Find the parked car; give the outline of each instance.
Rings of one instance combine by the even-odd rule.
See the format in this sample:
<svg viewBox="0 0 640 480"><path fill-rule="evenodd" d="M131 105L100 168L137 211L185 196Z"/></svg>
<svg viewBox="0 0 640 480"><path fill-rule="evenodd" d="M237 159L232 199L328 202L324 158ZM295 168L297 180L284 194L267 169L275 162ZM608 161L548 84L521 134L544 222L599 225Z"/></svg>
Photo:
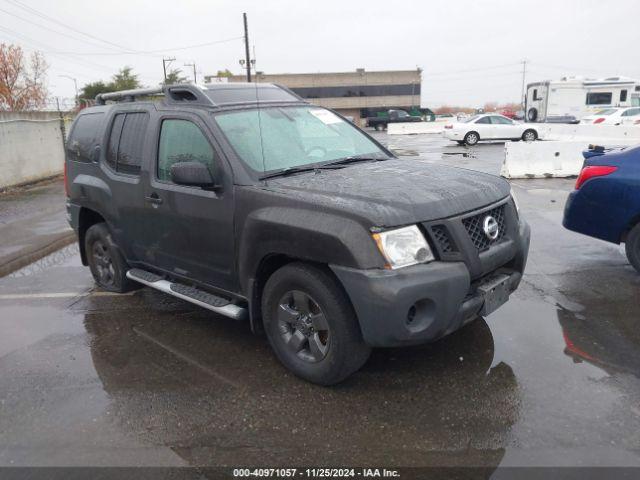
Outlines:
<svg viewBox="0 0 640 480"><path fill-rule="evenodd" d="M412 116L404 110L391 109L385 114L367 118L367 126L370 127L375 128L375 130L382 130L386 129L389 123L419 122L423 119L419 116Z"/></svg>
<svg viewBox="0 0 640 480"><path fill-rule="evenodd" d="M500 307L521 282L529 247L529 227L519 213L508 183L500 177L418 161L401 160L359 128L329 110L309 104L287 90L268 84L229 83L225 84L168 86L159 91L146 89L97 95L96 106L80 111L70 131L66 152L65 179L69 220L78 237L81 259L102 289L121 293L145 285L237 320L247 320L254 332L265 332L278 359L295 374L311 382L327 385L341 381L364 365L372 347L406 346L433 341ZM159 103L143 99L152 93L165 94Z"/></svg>
<svg viewBox="0 0 640 480"><path fill-rule="evenodd" d="M516 117L517 112L512 110L506 109L500 112L501 115L513 120L517 118Z"/></svg>
<svg viewBox="0 0 640 480"><path fill-rule="evenodd" d="M476 115L464 121L445 125L443 134L445 138L464 144L471 146L476 144L480 141L491 140L516 140L533 141L538 138L537 130L529 125L517 122L498 114L492 113Z"/></svg>
<svg viewBox="0 0 640 480"><path fill-rule="evenodd" d="M579 120L581 124L619 125L627 125L640 124L640 107L631 107L629 108L612 108L604 109L592 115L587 116Z"/></svg>
<svg viewBox="0 0 640 480"><path fill-rule="evenodd" d="M601 147L592 147L582 155L586 158L584 164L576 183L576 189L569 196L565 207L563 224L567 229L617 244L625 243L626 254L631 264L640 272L640 146L632 148L614 149L608 151Z"/></svg>
<svg viewBox="0 0 640 480"><path fill-rule="evenodd" d="M435 121L438 122L449 122L456 121L457 119L457 114L451 113L443 113L439 114L435 114Z"/></svg>

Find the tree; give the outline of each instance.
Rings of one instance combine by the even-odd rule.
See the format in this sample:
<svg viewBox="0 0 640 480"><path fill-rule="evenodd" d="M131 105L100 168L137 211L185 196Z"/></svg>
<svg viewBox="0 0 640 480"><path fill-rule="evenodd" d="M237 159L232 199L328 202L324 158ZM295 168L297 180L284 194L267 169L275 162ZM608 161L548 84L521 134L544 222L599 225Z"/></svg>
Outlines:
<svg viewBox="0 0 640 480"><path fill-rule="evenodd" d="M0 110L11 110L15 111L36 109L44 106L48 93L44 83L48 66L41 53L35 52L27 59L19 45L7 45L3 43L0 46Z"/></svg>
<svg viewBox="0 0 640 480"><path fill-rule="evenodd" d="M136 89L142 87L138 79L138 75L132 73L132 68L128 66L125 66L117 73L112 77L112 81L111 83L115 91L124 90Z"/></svg>
<svg viewBox="0 0 640 480"><path fill-rule="evenodd" d="M233 73L228 69L224 69L226 70L218 70L216 76L219 77L233 77Z"/></svg>
<svg viewBox="0 0 640 480"><path fill-rule="evenodd" d="M167 74L166 80L161 84L166 85L172 85L177 84L184 83L188 82L188 78L182 75L182 71L179 69L171 69Z"/></svg>
<svg viewBox="0 0 640 480"><path fill-rule="evenodd" d="M98 81L86 84L82 89L79 97L86 100L93 100L97 94L125 90L140 88L141 85L138 79L138 75L132 73L132 68L125 65L118 73L114 74L111 81L107 83L103 81Z"/></svg>
<svg viewBox="0 0 640 480"><path fill-rule="evenodd" d="M111 84L106 84L102 81L98 81L90 83L85 84L80 93L80 98L88 100L93 100L97 94L101 93L105 93L115 91L115 87Z"/></svg>

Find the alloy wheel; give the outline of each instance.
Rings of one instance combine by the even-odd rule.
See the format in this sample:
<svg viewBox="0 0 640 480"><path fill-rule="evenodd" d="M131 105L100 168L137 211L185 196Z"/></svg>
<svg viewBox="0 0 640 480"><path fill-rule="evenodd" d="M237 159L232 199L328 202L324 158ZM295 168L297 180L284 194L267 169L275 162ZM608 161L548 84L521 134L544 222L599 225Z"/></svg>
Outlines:
<svg viewBox="0 0 640 480"><path fill-rule="evenodd" d="M106 245L101 240L97 240L93 243L92 250L94 264L99 283L103 285L110 286L114 285L115 279L115 272L112 259L109 251Z"/></svg>
<svg viewBox="0 0 640 480"><path fill-rule="evenodd" d="M299 358L310 363L317 363L325 358L329 350L330 334L329 326L325 316L320 307L309 295L301 291L294 290L286 293L279 301L277 315L278 329L286 347Z"/></svg>

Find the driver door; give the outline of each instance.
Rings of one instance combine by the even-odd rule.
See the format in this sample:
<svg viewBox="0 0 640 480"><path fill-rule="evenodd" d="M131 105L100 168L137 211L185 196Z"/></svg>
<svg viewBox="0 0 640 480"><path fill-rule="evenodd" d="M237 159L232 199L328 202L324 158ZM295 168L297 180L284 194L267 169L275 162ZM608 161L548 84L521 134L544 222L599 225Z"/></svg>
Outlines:
<svg viewBox="0 0 640 480"><path fill-rule="evenodd" d="M156 130L156 147L149 170L145 190L145 211L144 220L145 242L144 261L161 270L227 290L235 290L234 211L232 175L220 149L204 121L194 114L168 114L160 117ZM177 185L171 180L171 167L174 163L196 161L206 165L219 188L205 189L200 187Z"/></svg>

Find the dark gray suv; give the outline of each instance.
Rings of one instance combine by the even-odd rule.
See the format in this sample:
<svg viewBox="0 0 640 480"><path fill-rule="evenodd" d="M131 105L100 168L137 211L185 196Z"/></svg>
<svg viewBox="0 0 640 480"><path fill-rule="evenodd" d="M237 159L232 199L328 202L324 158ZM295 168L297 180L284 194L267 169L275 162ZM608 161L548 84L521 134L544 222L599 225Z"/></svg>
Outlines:
<svg viewBox="0 0 640 480"><path fill-rule="evenodd" d="M332 111L308 104L286 89L270 84L227 83L203 87L176 84L160 91L138 90L98 95L97 106L83 110L74 122L67 144L66 177L69 222L77 233L83 264L88 265L99 287L119 293L145 285L238 320L247 320L254 332L264 332L281 362L301 378L327 385L341 381L364 365L372 347L405 346L433 341L502 306L521 281L529 246L529 228L519 214L508 183L499 177L412 160L400 160L370 136Z"/></svg>

